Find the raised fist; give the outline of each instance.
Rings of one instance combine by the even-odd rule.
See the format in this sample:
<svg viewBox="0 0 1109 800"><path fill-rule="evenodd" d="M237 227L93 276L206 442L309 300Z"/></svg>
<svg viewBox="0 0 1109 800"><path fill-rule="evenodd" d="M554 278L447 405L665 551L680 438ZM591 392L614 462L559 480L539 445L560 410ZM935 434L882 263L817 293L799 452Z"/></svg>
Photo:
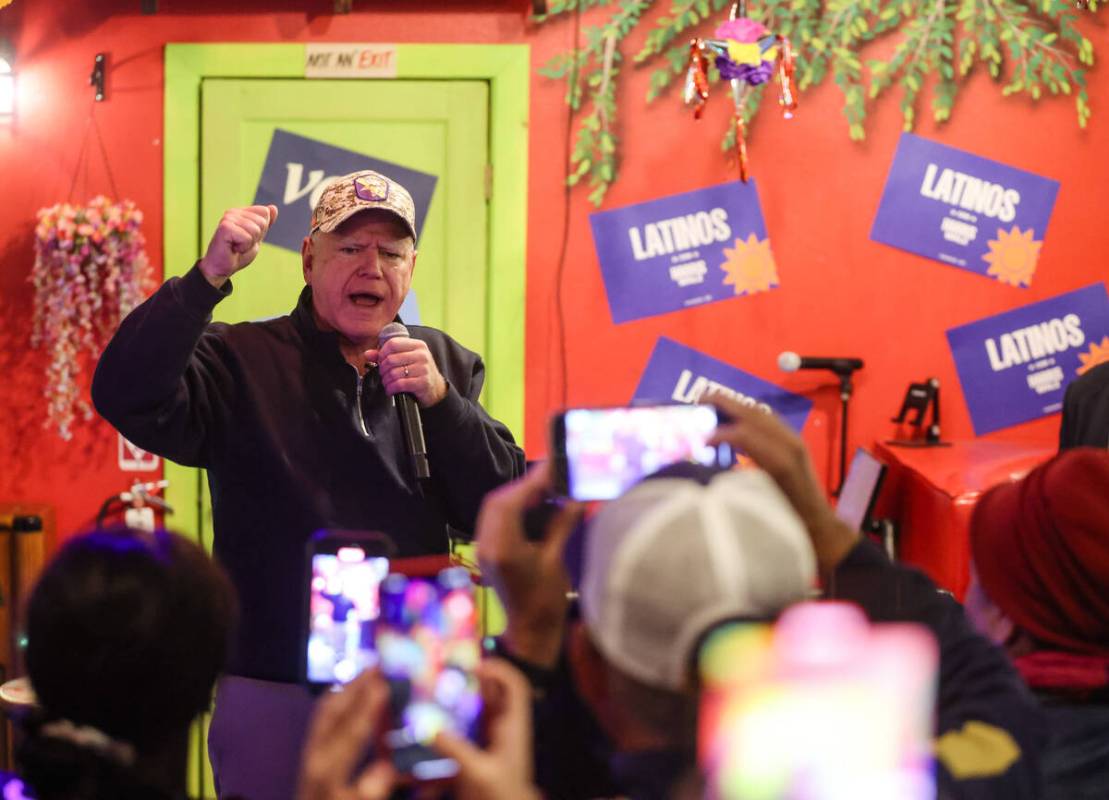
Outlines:
<svg viewBox="0 0 1109 800"><path fill-rule="evenodd" d="M224 213L208 246L206 253L199 265L201 271L212 285L218 288L233 274L249 265L257 255L268 228L277 219L278 209L273 205L265 206L257 205L244 208L230 209Z"/></svg>

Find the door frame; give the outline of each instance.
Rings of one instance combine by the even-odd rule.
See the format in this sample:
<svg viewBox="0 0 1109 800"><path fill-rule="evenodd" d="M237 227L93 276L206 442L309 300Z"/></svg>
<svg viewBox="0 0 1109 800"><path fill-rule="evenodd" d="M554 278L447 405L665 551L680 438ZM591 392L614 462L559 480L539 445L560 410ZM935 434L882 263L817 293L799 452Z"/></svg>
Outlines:
<svg viewBox="0 0 1109 800"><path fill-rule="evenodd" d="M483 400L491 414L502 421L522 441L524 413L524 345L530 49L528 45L428 44L397 44L397 79L482 80L489 82L489 151L487 155L492 177L488 213L488 286L485 360L488 365ZM205 78L304 78L307 44L202 44L170 43L165 46L163 263L166 276L182 273L201 256L210 234L200 229L201 85ZM202 536L201 486L190 486L187 469L166 461L167 496L176 501L173 527Z"/></svg>
<svg viewBox="0 0 1109 800"><path fill-rule="evenodd" d="M487 308L485 361L493 367L487 372L483 395L486 407L522 441L524 412L524 343L530 50L527 45L397 44L397 79L482 80L489 82L488 163L491 169L487 241ZM170 43L165 46L163 217L163 264L165 276L181 274L200 258L210 233L200 228L201 88L205 78L305 78L306 44L202 44ZM201 544L208 521L202 512L204 492L200 471L164 461L165 477L171 482L165 493L176 510L171 527L194 535ZM208 797L204 723L198 727L189 773L190 791Z"/></svg>

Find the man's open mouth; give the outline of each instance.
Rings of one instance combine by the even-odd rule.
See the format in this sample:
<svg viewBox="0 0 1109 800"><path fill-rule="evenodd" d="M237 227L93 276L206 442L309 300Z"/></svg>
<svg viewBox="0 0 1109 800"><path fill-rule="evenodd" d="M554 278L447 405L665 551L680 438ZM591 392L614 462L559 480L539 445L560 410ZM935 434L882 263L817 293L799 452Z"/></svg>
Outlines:
<svg viewBox="0 0 1109 800"><path fill-rule="evenodd" d="M357 306L371 308L376 306L382 302L381 296L372 293L364 292L356 292L348 295L350 302Z"/></svg>

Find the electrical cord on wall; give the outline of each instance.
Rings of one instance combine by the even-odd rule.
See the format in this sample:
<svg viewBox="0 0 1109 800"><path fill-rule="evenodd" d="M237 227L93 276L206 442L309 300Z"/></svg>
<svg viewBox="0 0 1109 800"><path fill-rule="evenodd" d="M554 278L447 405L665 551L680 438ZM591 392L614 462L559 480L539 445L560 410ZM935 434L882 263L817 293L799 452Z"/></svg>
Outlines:
<svg viewBox="0 0 1109 800"><path fill-rule="evenodd" d="M566 323L562 292L570 226L571 202L572 187L569 182L572 162L572 128L574 109L573 103L567 103L566 136L564 178L564 212L562 238L555 276L555 316L558 326L557 338L560 381L558 394L559 406L564 408L567 404L568 392L568 381L566 329ZM569 84L572 99L577 86L580 51L580 28L581 0L577 1L574 7L572 28L573 32L573 42L571 70Z"/></svg>

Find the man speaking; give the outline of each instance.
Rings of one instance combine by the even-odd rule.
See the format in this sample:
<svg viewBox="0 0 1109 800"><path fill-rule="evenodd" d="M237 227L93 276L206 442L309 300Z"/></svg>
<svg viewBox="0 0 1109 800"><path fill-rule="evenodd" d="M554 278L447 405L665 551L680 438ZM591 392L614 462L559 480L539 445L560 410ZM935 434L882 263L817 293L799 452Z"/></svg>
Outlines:
<svg viewBox="0 0 1109 800"><path fill-rule="evenodd" d="M231 276L252 264L278 211L273 205L231 209L224 214L202 259L184 277L172 278L125 319L101 358L92 383L96 409L134 444L179 463L207 468L212 500L215 554L230 573L240 595L241 619L228 676L220 682L208 744L219 793L263 800L291 797L311 698L297 683L306 540L319 528L379 530L391 536L401 557L447 552L449 527L470 533L484 493L522 473L525 459L507 429L477 404L485 373L481 358L435 328L391 326L409 288L417 257L413 199L403 187L376 172L362 171L335 180L322 192L301 250L305 286L291 314L264 322L211 323L212 309L232 291ZM407 393L422 420L429 478L419 480L393 397Z"/></svg>

